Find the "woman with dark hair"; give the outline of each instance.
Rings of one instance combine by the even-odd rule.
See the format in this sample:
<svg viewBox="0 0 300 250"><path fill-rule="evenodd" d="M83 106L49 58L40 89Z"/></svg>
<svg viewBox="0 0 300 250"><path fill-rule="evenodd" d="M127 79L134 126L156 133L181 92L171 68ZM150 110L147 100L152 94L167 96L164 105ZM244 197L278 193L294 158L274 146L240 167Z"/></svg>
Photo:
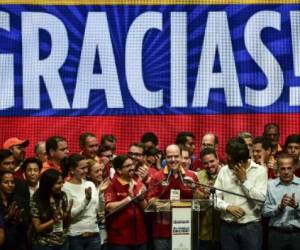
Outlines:
<svg viewBox="0 0 300 250"><path fill-rule="evenodd" d="M33 242L33 250L68 250L68 244L66 231L70 220L70 211L72 207L72 203L71 200L68 209L68 202L66 194L61 190L63 185L63 179L61 173L53 169L48 169L41 176L38 190L34 194L30 203L31 214L33 226L35 230L35 234Z"/></svg>
<svg viewBox="0 0 300 250"><path fill-rule="evenodd" d="M106 209L109 214L106 221L108 238L108 249L113 250L147 250L147 236L144 218L143 210L147 205L147 203L143 196L143 193L145 189L145 185L139 179L135 180L134 178L135 174L135 166L133 160L126 155L118 155L113 161L113 165L116 171L115 175L105 192Z"/></svg>
<svg viewBox="0 0 300 250"><path fill-rule="evenodd" d="M71 224L68 231L70 247L71 250L100 250L100 239L99 230L97 222L97 214L99 207L99 199L97 190L93 182L85 180L88 170L88 166L87 161L84 156L77 154L73 154L68 157L67 167L69 170L69 180L63 184L63 190L67 193L68 199L72 199L74 201L74 205L71 211Z"/></svg>
<svg viewBox="0 0 300 250"><path fill-rule="evenodd" d="M17 250L23 250L27 249L27 244L26 231L28 226L29 218L29 214L28 207L24 198L15 194L15 181L14 176L12 171L8 170L2 170L0 173L0 214L2 214L4 219L5 235L5 240L2 249Z"/></svg>

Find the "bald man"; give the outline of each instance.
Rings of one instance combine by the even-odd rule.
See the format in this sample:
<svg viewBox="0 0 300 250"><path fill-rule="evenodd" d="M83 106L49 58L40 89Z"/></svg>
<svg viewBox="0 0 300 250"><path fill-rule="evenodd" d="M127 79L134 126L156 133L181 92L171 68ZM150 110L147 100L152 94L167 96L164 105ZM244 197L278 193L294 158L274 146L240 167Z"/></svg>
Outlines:
<svg viewBox="0 0 300 250"><path fill-rule="evenodd" d="M181 151L178 145L172 144L166 147L166 167L155 174L151 179L149 185L149 193L148 193L150 201L152 201L156 198L157 199L164 199L169 200L173 191L179 194L179 199L192 199L197 193L185 183L185 180L188 179L194 182L198 181L196 174L192 171L185 169L181 166ZM171 225L170 214L164 214L163 212L161 217L156 219L153 226L154 250L171 250ZM164 185L156 185L164 180L166 180Z"/></svg>

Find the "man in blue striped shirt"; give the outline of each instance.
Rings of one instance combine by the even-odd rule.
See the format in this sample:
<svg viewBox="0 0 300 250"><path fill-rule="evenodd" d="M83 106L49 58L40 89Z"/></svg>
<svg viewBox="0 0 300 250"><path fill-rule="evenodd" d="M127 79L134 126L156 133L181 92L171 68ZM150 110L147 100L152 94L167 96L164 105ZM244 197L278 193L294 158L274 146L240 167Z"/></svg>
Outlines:
<svg viewBox="0 0 300 250"><path fill-rule="evenodd" d="M279 173L280 176L276 179L268 181L267 197L263 209L263 215L270 218L269 225L270 229L269 236L269 250L282 250L286 249L293 250L299 249L300 245L300 209L299 205L300 197L300 178L296 177L294 174L295 169L293 156L285 153L283 153L278 156L277 161Z"/></svg>

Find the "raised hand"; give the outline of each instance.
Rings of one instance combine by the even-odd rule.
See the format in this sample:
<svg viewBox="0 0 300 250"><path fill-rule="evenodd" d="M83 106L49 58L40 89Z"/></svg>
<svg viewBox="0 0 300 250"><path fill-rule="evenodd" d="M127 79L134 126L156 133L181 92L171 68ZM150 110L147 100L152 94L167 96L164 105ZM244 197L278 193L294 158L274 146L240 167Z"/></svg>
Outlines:
<svg viewBox="0 0 300 250"><path fill-rule="evenodd" d="M129 182L129 187L128 191L130 196L133 197L134 197L134 184L132 180Z"/></svg>
<svg viewBox="0 0 300 250"><path fill-rule="evenodd" d="M18 209L17 204L14 200L14 203L13 201L8 210L7 216L6 214L5 218L8 220L15 220L15 218L17 215L17 211Z"/></svg>
<svg viewBox="0 0 300 250"><path fill-rule="evenodd" d="M295 197L295 192L294 194L293 192L292 197L290 197L290 200L288 205L293 208L298 208L299 204L296 200Z"/></svg>
<svg viewBox="0 0 300 250"><path fill-rule="evenodd" d="M150 169L146 166L145 165L138 167L138 168L136 172L136 174L140 177L142 181L146 179L147 179L148 175L148 169Z"/></svg>
<svg viewBox="0 0 300 250"><path fill-rule="evenodd" d="M246 180L247 178L246 173L246 169L241 165L243 164L239 163L235 165L234 166L234 173L241 182L247 181Z"/></svg>
<svg viewBox="0 0 300 250"><path fill-rule="evenodd" d="M15 222L19 223L23 221L22 212L23 214L24 209L17 208L15 213L14 220Z"/></svg>
<svg viewBox="0 0 300 250"><path fill-rule="evenodd" d="M103 180L100 185L100 192L104 192L107 188L110 183L110 182L109 178L107 178Z"/></svg>
<svg viewBox="0 0 300 250"><path fill-rule="evenodd" d="M290 204L290 201L291 199L286 193L282 198L281 202L279 206L279 209L283 210L284 209Z"/></svg>

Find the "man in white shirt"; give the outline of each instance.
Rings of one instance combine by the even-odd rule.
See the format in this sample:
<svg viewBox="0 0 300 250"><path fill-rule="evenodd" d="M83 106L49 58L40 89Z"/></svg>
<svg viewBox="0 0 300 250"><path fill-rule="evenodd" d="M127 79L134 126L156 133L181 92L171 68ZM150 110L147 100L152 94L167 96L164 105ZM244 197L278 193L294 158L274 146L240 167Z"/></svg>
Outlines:
<svg viewBox="0 0 300 250"><path fill-rule="evenodd" d="M227 161L228 165L224 166L220 171L214 186L217 188L237 193L245 197L239 196L220 191L216 191L216 206L221 212L222 225L221 226L221 244L223 250L260 250L262 246L261 209L266 196L267 184L268 177L266 169L262 166L257 164L250 159L249 150L243 139L239 138L234 138L229 141L226 146Z"/></svg>

